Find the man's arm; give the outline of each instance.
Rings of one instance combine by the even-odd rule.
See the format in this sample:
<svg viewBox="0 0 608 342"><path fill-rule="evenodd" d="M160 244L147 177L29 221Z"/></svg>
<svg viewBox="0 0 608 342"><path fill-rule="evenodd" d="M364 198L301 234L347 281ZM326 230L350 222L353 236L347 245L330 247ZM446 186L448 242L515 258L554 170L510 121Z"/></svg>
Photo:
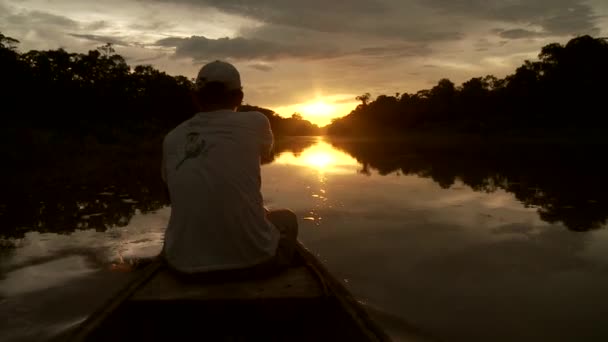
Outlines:
<svg viewBox="0 0 608 342"><path fill-rule="evenodd" d="M260 113L263 118L263 123L261 135L261 155L263 160L270 159L272 155L272 151L274 142L274 138L270 123L267 117Z"/></svg>

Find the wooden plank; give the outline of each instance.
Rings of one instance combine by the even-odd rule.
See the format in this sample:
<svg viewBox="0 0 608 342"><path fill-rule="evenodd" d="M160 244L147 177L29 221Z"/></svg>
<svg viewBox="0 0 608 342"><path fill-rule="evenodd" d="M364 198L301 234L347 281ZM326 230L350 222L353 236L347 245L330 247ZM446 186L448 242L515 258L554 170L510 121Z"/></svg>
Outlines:
<svg viewBox="0 0 608 342"><path fill-rule="evenodd" d="M259 279L246 279L238 281L206 282L200 282L185 280L176 276L168 270L162 270L129 299L132 301L157 301L190 300L202 301L209 300L254 300L258 299L315 298L323 296L323 288L312 272L304 266L290 268L276 275Z"/></svg>

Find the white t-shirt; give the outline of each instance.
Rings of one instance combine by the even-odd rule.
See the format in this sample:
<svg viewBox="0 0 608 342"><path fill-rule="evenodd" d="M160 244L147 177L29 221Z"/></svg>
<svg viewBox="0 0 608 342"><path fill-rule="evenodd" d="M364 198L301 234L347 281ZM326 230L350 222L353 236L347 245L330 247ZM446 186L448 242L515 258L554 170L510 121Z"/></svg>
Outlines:
<svg viewBox="0 0 608 342"><path fill-rule="evenodd" d="M166 231L163 250L165 258L171 266L180 271L189 273L242 268L266 261L275 254L279 238L279 232L266 218L261 191L260 157L271 152L273 137L268 118L259 112L236 112L224 110L197 114L174 129L165 138L163 144L163 177L168 185L172 206L170 221Z"/></svg>

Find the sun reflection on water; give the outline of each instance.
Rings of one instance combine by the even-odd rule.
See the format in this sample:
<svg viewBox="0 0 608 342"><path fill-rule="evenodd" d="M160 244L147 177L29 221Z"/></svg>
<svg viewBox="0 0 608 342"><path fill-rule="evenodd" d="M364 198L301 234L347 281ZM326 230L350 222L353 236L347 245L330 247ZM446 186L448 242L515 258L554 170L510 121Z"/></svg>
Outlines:
<svg viewBox="0 0 608 342"><path fill-rule="evenodd" d="M330 209L336 204L335 200L331 200L331 195L327 188L327 183L328 177L335 175L356 174L361 167L358 161L349 155L335 148L320 137L315 144L305 149L299 153L286 152L278 155L273 163L300 167L304 170L309 170L317 175L310 180L317 178L306 186L306 190L311 201L306 213L302 218L303 221L311 222L314 226L319 227L323 221L321 214L324 209Z"/></svg>
<svg viewBox="0 0 608 342"><path fill-rule="evenodd" d="M354 172L359 168L359 164L356 159L345 153L338 150L320 138L316 144L306 149L296 156L290 152L286 152L279 155L275 160L274 164L283 164L307 167L318 171L321 173L350 173Z"/></svg>

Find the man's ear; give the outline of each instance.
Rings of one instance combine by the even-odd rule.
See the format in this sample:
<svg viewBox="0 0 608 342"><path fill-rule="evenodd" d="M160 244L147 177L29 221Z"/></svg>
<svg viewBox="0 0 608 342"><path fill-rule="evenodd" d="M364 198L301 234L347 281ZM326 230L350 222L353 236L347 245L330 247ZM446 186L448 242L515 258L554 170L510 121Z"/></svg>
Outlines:
<svg viewBox="0 0 608 342"><path fill-rule="evenodd" d="M244 94L241 89L236 91L234 91L233 99L234 101L234 107L238 108L239 107L242 105L243 97L244 99Z"/></svg>

